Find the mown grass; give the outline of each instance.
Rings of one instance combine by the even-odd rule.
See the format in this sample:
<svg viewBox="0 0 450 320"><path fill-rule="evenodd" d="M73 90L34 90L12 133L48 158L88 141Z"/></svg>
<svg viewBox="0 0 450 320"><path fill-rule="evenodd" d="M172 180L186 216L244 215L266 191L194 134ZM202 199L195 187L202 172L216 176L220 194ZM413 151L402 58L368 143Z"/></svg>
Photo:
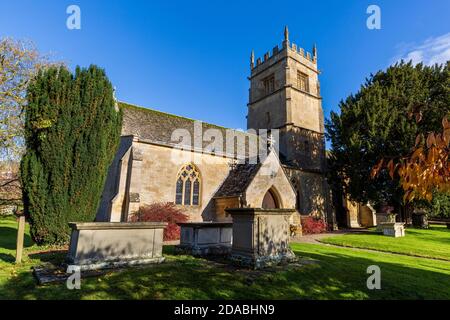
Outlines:
<svg viewBox="0 0 450 320"><path fill-rule="evenodd" d="M346 234L319 240L324 243L347 247L370 249L386 252L396 253L414 256L440 259L450 261L450 229L440 225L434 225L427 229L406 228L406 237L396 238L381 235L374 230L372 230L365 234Z"/></svg>
<svg viewBox="0 0 450 320"><path fill-rule="evenodd" d="M44 286L37 286L29 268L44 261L61 261L65 254L34 254L40 248L31 244L31 240L27 237L27 247L24 262L18 266L13 263L15 236L15 222L10 219L0 219L0 290L0 299L450 299L450 262L390 254L348 249L317 244L292 244L292 248L304 264L300 266L279 267L262 271L254 271L231 268L227 265L184 255L174 255L172 247L166 247L164 253L167 259L165 263L141 268L134 268L119 272L111 272L99 277L82 279L81 290L68 290L64 283ZM368 290L366 284L368 275L366 271L369 265L378 265L381 269L381 290Z"/></svg>

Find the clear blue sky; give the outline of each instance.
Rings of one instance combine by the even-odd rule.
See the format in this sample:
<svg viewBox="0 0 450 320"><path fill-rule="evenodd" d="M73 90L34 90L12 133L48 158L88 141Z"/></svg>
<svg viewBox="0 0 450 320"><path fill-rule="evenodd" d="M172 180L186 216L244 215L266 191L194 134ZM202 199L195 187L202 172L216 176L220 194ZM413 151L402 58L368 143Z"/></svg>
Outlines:
<svg viewBox="0 0 450 320"><path fill-rule="evenodd" d="M317 42L325 116L328 117L331 110L338 110L338 102L352 92L356 91L370 73L385 68L399 56L406 56L412 52L429 58L439 50L441 59L449 55L448 37L443 37L450 32L450 0L418 1L363 1L229 1L163 1L46 1L0 0L0 36L32 39L42 53L51 53L54 58L67 62L72 69L75 65L86 66L93 63L105 68L109 77L118 90L117 95L120 100L233 128L246 128L246 106L248 95L249 56L252 48L259 57L282 41L284 25L289 25L291 41L310 51L313 44ZM81 7L81 30L67 30L66 25L66 9L71 3ZM366 26L366 9L371 3L381 7L381 30L369 30Z"/></svg>

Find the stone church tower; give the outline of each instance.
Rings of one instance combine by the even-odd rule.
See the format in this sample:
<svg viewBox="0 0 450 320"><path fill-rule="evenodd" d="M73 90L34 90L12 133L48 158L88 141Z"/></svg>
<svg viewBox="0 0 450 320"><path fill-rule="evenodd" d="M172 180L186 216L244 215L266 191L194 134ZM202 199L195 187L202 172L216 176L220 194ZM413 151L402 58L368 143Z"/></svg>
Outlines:
<svg viewBox="0 0 450 320"><path fill-rule="evenodd" d="M279 129L279 145L280 159L297 192L297 209L303 215L312 215L325 217L329 221L332 217L329 198L329 191L324 174L325 165L324 120L320 91L317 50L314 45L311 53L289 41L289 32L286 26L281 49L276 45L272 51L265 53L263 59L259 58L255 61L254 53L252 52L250 62L251 71L247 123L247 129Z"/></svg>

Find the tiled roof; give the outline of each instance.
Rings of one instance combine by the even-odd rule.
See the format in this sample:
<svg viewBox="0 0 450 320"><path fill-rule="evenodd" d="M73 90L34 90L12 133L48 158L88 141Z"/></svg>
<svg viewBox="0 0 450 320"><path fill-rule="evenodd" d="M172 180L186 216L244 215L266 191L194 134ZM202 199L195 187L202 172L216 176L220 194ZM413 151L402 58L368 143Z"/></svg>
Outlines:
<svg viewBox="0 0 450 320"><path fill-rule="evenodd" d="M238 164L231 170L230 170L229 174L220 187L214 196L215 197L238 196L244 193L248 186L251 182L261 166L261 163L255 164L250 164L247 163L243 164Z"/></svg>
<svg viewBox="0 0 450 320"><path fill-rule="evenodd" d="M134 135L143 140L147 140L155 143L159 143L167 145L173 145L178 143L178 141L172 141L171 136L175 129L186 129L190 134L193 141L194 137L194 124L195 120L162 112L132 105L127 103L120 102L119 104L123 111L123 116L122 135ZM241 131L229 129L208 123L202 122L202 133L209 129L217 129L222 133L223 141L223 151L226 152L226 131L230 130L239 137L245 137L246 151L246 156L248 153L248 138L251 134ZM204 148L212 143L209 141L203 141L202 136L197 138L204 142L202 146ZM187 144L186 147L192 147Z"/></svg>

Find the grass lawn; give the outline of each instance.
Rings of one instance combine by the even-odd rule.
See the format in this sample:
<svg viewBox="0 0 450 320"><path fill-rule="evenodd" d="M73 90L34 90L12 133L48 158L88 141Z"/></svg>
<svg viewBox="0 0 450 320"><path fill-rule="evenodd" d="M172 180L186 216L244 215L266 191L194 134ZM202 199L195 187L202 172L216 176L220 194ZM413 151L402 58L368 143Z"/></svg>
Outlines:
<svg viewBox="0 0 450 320"><path fill-rule="evenodd" d="M82 279L81 290L67 290L64 284L37 286L30 272L30 267L45 261L63 259L64 253L48 254L40 254L32 253L42 249L32 245L28 236L25 261L18 267L13 262L16 223L12 219L0 219L0 299L201 299L450 299L450 262L444 261L335 247L317 244L292 244L293 251L303 260L304 265L283 267L261 271L237 270L226 265L182 255L174 255L172 247L165 247L166 262L160 265L155 265L143 268L134 268L119 272L112 272L97 278ZM366 289L367 267L375 264L381 268L381 290L370 290Z"/></svg>
<svg viewBox="0 0 450 320"><path fill-rule="evenodd" d="M423 229L406 228L406 237L397 238L382 236L373 229L366 234L350 234L342 235L321 239L321 242L340 246L357 248L372 249L386 252L397 253L414 256L440 259L450 261L450 230L441 225L433 225L429 230Z"/></svg>

